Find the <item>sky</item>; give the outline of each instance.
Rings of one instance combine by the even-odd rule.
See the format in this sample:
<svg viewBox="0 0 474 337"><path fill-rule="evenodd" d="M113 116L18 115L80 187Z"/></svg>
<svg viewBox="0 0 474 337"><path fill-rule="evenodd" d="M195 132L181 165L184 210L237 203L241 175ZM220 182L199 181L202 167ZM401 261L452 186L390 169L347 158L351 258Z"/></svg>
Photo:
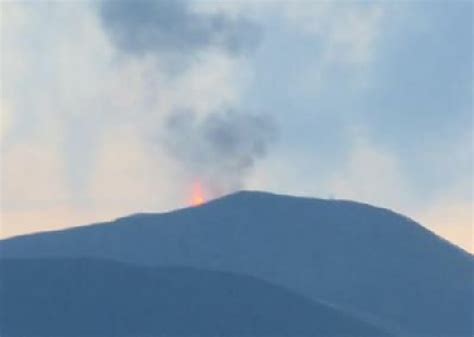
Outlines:
<svg viewBox="0 0 474 337"><path fill-rule="evenodd" d="M465 249L474 252L472 229L473 183L473 123L472 114L473 4L469 1L350 1L165 1L150 2L49 1L1 1L0 89L1 129L1 238L103 221L138 212L161 212L190 205L196 184L209 199L242 189L259 190L302 196L355 200L398 211Z"/></svg>

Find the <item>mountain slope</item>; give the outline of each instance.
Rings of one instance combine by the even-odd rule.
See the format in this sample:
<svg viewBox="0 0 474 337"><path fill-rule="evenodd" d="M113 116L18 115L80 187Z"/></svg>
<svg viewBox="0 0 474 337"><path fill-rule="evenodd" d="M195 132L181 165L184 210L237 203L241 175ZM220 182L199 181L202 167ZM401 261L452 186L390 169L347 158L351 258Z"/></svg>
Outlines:
<svg viewBox="0 0 474 337"><path fill-rule="evenodd" d="M121 337L159 336L214 337L224 336L257 337L319 337L383 337L389 335L382 331L322 304L315 303L285 289L247 276L185 268L144 268L103 260L78 259L14 260L0 260L0 269L3 275L0 290L0 335L6 337L71 337L76 336Z"/></svg>
<svg viewBox="0 0 474 337"><path fill-rule="evenodd" d="M253 276L291 289L312 299L326 301L400 332L405 336L453 337L474 335L472 324L473 277L474 265L472 256L436 236L411 220L387 210L347 201L334 201L280 196L258 192L241 192L211 202L201 207L185 209L165 214L142 214L120 219L113 222L63 231L26 236L3 241L0 245L0 251L3 257L98 257L151 266L176 265L233 272Z"/></svg>

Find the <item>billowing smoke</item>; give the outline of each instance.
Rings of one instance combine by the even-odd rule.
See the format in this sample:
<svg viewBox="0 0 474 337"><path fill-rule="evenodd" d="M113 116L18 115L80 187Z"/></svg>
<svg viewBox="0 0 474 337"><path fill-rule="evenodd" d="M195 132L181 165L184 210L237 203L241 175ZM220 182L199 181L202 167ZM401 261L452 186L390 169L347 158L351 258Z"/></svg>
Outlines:
<svg viewBox="0 0 474 337"><path fill-rule="evenodd" d="M226 112L214 113L200 119L191 112L180 112L172 114L167 120L164 132L164 143L171 156L181 163L190 177L200 180L212 195L216 196L236 190L242 186L245 176L254 165L256 161L266 155L269 145L275 140L276 134L275 123L271 117L266 115L256 115L239 113L231 110Z"/></svg>
<svg viewBox="0 0 474 337"><path fill-rule="evenodd" d="M133 54L156 53L168 53L184 55L195 52L208 47L218 48L233 53L239 53L257 46L260 31L257 25L244 17L231 17L216 13L199 13L193 10L190 2L185 0L131 1L108 1L101 2L100 13L103 25L111 40L119 49Z"/></svg>
<svg viewBox="0 0 474 337"><path fill-rule="evenodd" d="M114 46L127 57L140 58L144 56L167 61L171 60L171 69L177 64L182 72L171 72L169 78L171 82L183 74L190 64L208 51L215 52L225 58L245 58L247 52L255 49L260 40L260 27L248 18L238 15L229 16L221 12L196 11L195 3L184 0L160 0L156 1L107 1L100 3L99 12L105 32ZM269 116L248 114L230 110L217 113L211 107L208 112L200 110L199 117L193 112L193 104L184 104L189 110L179 112L179 104L171 109L173 112L166 111L165 127L154 131L170 156L177 161L190 179L200 181L208 193L215 196L232 191L241 187L245 176L259 158L265 155L269 145L275 137L275 124ZM150 88L150 93L160 92L155 88ZM152 78L155 74L146 74Z"/></svg>

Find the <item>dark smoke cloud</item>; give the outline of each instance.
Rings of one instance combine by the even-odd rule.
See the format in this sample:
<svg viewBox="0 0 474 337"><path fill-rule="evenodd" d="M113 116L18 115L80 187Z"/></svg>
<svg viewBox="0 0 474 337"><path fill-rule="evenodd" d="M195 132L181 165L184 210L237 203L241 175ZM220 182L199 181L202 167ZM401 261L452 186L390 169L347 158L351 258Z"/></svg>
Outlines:
<svg viewBox="0 0 474 337"><path fill-rule="evenodd" d="M171 61L168 65L172 71L177 63L179 69L197 53L209 49L218 49L233 57L255 48L260 40L260 27L245 17L229 17L223 14L195 13L189 0L160 0L158 1L105 1L100 4L99 11L104 30L114 45L127 56L141 56L145 54ZM255 161L264 156L269 145L275 137L275 127L271 118L261 115L252 115L229 111L218 113L211 113L199 119L193 112L173 112L167 118L164 130L159 130L161 140L171 156L175 159L191 178L200 180L209 192L215 196L240 188L247 173L254 165Z"/></svg>
<svg viewBox="0 0 474 337"><path fill-rule="evenodd" d="M188 1L182 0L136 1L109 1L101 2L100 9L100 15L105 30L115 45L120 49L127 52L139 54L151 52L156 53L168 53L189 54L208 47L216 47L232 53L239 53L253 48L258 44L260 33L259 27L253 22L243 17L231 18L222 14L212 14L198 13L193 11Z"/></svg>
<svg viewBox="0 0 474 337"><path fill-rule="evenodd" d="M171 155L182 164L192 178L201 180L214 196L229 192L241 188L245 176L254 165L255 161L265 156L269 145L275 140L276 133L275 122L268 116L243 114L232 111L214 113L200 119L190 112L181 112L170 115L166 123L165 137L164 142Z"/></svg>

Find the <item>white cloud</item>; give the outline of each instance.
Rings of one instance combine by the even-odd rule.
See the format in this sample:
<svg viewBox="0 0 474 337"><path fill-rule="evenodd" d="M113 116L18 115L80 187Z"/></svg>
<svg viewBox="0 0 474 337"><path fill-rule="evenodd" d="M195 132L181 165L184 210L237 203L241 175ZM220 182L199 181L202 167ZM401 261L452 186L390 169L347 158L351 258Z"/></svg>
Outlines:
<svg viewBox="0 0 474 337"><path fill-rule="evenodd" d="M140 137L139 130L124 126L108 129L99 150L98 160L90 184L88 198L93 201L96 209L103 210L115 210L118 214L136 212L141 210L156 211L163 211L179 205L183 205L188 196L185 188L185 180L180 176L179 171L158 148L153 149ZM188 187L192 184L188 183Z"/></svg>
<svg viewBox="0 0 474 337"><path fill-rule="evenodd" d="M12 117L12 110L9 104L10 103L7 103L5 99L0 98L0 139L4 139L3 138L9 131L13 122Z"/></svg>
<svg viewBox="0 0 474 337"><path fill-rule="evenodd" d="M64 185L65 169L58 147L53 143L25 142L16 144L2 154L1 170L2 176L2 192L7 206L22 207L22 205L31 205L35 203L42 203L63 201L69 197Z"/></svg>
<svg viewBox="0 0 474 337"><path fill-rule="evenodd" d="M222 53L212 51L208 51L200 55L199 59L180 75L170 80L161 90L157 92L157 109L168 112L174 109L189 109L202 116L214 111L225 110L231 107L238 106L241 94L250 78L251 74L244 60L229 57Z"/></svg>
<svg viewBox="0 0 474 337"><path fill-rule="evenodd" d="M165 62L156 55L135 58L119 54L109 42L103 31L93 3L2 3L2 39L2 98L2 132L7 129L9 138L3 143L2 166L2 210L4 217L2 232L10 235L31 230L45 229L78 223L86 220L103 219L105 214L122 214L140 209L161 210L184 205L188 201L187 188L192 185L186 172L177 168L160 149L158 143L164 118L174 109L190 109L203 116L216 110L237 106L251 74L243 57L234 57L211 49L203 51L187 66L172 73ZM32 214L49 218L32 222ZM81 188L76 190L73 186L79 176ZM32 167L38 168L33 173L29 173ZM21 205L22 211L18 212L17 205Z"/></svg>
<svg viewBox="0 0 474 337"><path fill-rule="evenodd" d="M331 175L327 182L326 189L335 195L338 199L350 199L357 200L377 205L396 209L397 210L406 209L411 202L409 196L412 195L404 177L397 158L389 153L386 149L382 149L362 138L356 138L352 149L345 165Z"/></svg>
<svg viewBox="0 0 474 337"><path fill-rule="evenodd" d="M49 222L54 222L48 210L56 208L68 203L70 199L69 192L66 187L65 168L57 146L53 143L43 142L26 142L16 144L2 154L0 169L1 207L0 237L24 232L41 230L45 229ZM42 213L44 218L36 218L36 222L27 215Z"/></svg>
<svg viewBox="0 0 474 337"><path fill-rule="evenodd" d="M385 8L379 4L369 4L355 3L342 5L334 2L310 2L301 1L287 3L287 18L291 24L318 38L324 50L322 60L324 64L339 63L345 63L357 66L368 64L373 59L382 28L381 24L385 14Z"/></svg>
<svg viewBox="0 0 474 337"><path fill-rule="evenodd" d="M260 21L265 22L269 16L279 17L283 19L283 24L289 23L291 27L300 32L317 38L319 43L324 50L322 60L324 64L337 63L348 64L354 66L363 66L371 62L375 54L379 40L383 31L382 25L387 18L388 14L387 6L379 3L346 2L342 3L327 1L292 1L280 2L239 0L227 2L196 2L194 6L196 10L208 13L222 13L237 17L242 14L249 15Z"/></svg>

